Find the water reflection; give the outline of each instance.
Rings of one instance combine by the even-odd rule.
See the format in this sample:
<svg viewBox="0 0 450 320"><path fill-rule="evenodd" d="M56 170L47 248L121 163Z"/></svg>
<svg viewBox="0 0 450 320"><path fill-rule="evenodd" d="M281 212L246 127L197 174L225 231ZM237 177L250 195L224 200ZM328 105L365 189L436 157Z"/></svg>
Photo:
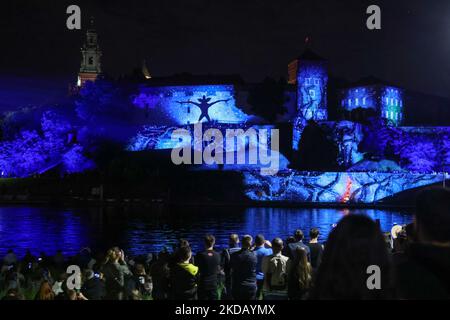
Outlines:
<svg viewBox="0 0 450 320"><path fill-rule="evenodd" d="M101 250L113 245L118 245L126 249L129 254L142 254L159 251L165 246L170 247L181 237L190 240L195 252L202 247L202 236L207 233L216 235L218 247L225 247L229 233L248 234L254 235L261 233L269 239L279 236L285 238L298 228L302 228L306 235L311 227L320 228L322 241L324 240L332 228L332 224L337 223L344 215L352 213L365 214L374 219L379 219L383 231L389 231L394 223L403 224L409 223L413 218L406 212L369 209L348 210L344 209L322 209L258 208L239 209L235 208L189 208L164 210L160 208L148 209L119 209L81 208L71 209L36 207L0 207L0 253L4 254L8 249L13 249L22 256L27 248L37 255L41 250L51 255L60 248L66 254L73 254L86 245Z"/></svg>

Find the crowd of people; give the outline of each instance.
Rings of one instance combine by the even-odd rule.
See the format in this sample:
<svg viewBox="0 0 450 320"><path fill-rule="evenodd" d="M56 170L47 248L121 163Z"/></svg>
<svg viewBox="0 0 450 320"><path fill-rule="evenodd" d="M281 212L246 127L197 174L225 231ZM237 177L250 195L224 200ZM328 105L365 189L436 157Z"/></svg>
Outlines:
<svg viewBox="0 0 450 320"><path fill-rule="evenodd" d="M187 240L181 239L173 251L163 250L157 254L133 258L127 257L119 247L112 248L105 254L94 255L87 247L76 256L67 260L60 251L50 258L42 254L36 258L29 252L20 260L12 250L4 256L0 280L0 289L4 300L34 299L39 300L137 300L145 299L162 300L234 300L375 299L450 299L450 191L445 189L429 189L419 195L413 223L405 226L394 226L388 237L382 233L378 224L364 215L351 214L343 217L330 233L325 243L320 243L320 231L313 227L309 232L309 241L304 241L304 233L299 228L287 239L276 238L269 241L260 234L255 236L231 234L227 248L219 252L215 251L215 237L209 234L204 237L204 249L194 254ZM82 271L79 288L73 286L73 280L67 272L68 265L77 265ZM371 272L371 266L380 271L378 275Z"/></svg>

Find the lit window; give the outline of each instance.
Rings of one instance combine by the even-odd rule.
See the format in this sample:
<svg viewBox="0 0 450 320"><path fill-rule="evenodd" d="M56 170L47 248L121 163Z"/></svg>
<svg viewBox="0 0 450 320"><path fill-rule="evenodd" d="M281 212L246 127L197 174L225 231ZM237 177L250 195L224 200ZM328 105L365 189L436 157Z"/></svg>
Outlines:
<svg viewBox="0 0 450 320"><path fill-rule="evenodd" d="M319 79L315 78L314 79L314 83L315 85L319 85Z"/></svg>
<svg viewBox="0 0 450 320"><path fill-rule="evenodd" d="M389 118L389 112L387 111L385 112L386 116L385 116L388 120Z"/></svg>
<svg viewBox="0 0 450 320"><path fill-rule="evenodd" d="M386 100L386 104L389 104L389 98L387 97L384 99Z"/></svg>
<svg viewBox="0 0 450 320"><path fill-rule="evenodd" d="M355 100L355 105L357 106L359 104L359 100L357 97Z"/></svg>
<svg viewBox="0 0 450 320"><path fill-rule="evenodd" d="M394 119L394 115L392 110L390 113L390 119L394 120L392 119Z"/></svg>
<svg viewBox="0 0 450 320"><path fill-rule="evenodd" d="M315 98L315 90L309 90L309 94L311 98Z"/></svg>
<svg viewBox="0 0 450 320"><path fill-rule="evenodd" d="M395 99L391 98L391 105L394 105L394 100Z"/></svg>
<svg viewBox="0 0 450 320"><path fill-rule="evenodd" d="M403 100L399 100L399 104L401 108L403 106L402 101Z"/></svg>
<svg viewBox="0 0 450 320"><path fill-rule="evenodd" d="M398 106L398 99L395 99L395 106Z"/></svg>
<svg viewBox="0 0 450 320"><path fill-rule="evenodd" d="M363 97L362 102L363 105L367 104L366 103L366 97Z"/></svg>
<svg viewBox="0 0 450 320"><path fill-rule="evenodd" d="M305 83L306 85L310 85L311 83L311 78L305 78Z"/></svg>
<svg viewBox="0 0 450 320"><path fill-rule="evenodd" d="M348 99L348 105L351 106L352 104L352 103L351 99Z"/></svg>

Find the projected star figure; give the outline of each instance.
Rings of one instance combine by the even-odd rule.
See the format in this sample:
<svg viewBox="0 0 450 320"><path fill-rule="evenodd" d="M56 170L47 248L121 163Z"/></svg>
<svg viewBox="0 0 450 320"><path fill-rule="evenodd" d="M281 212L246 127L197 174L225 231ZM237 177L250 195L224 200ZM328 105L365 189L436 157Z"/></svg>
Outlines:
<svg viewBox="0 0 450 320"><path fill-rule="evenodd" d="M208 102L212 99L211 98L207 98L204 94L202 98L197 100L199 102L194 102L189 100L187 101L176 101L180 104L192 104L196 106L201 110L201 114L198 120L199 122L204 118L208 119L207 120L207 121L211 121L211 120L208 113L209 108L218 103L223 102L227 102L231 99L222 100L218 100L211 103Z"/></svg>

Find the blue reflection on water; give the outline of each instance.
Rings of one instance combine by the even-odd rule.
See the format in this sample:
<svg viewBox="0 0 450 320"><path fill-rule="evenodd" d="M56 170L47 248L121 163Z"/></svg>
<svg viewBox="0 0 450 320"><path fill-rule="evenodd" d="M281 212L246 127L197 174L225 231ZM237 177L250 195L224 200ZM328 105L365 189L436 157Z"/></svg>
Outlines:
<svg viewBox="0 0 450 320"><path fill-rule="evenodd" d="M76 254L83 246L89 246L94 249L102 250L113 245L118 245L124 248L128 254L134 255L160 251L165 246L170 248L180 238L187 238L196 252L202 248L202 236L208 233L215 234L218 248L226 246L229 233L248 234L255 235L262 232L268 240L279 236L285 238L293 233L294 229L301 228L307 237L310 228L315 227L320 228L321 240L325 240L334 223L338 222L343 216L350 213L365 214L374 219L379 219L383 231L389 231L394 223L405 224L412 221L412 216L405 212L369 209L358 209L352 210L340 209L249 208L245 209L229 208L185 208L181 211L173 209L169 212L153 209L113 209L85 208L70 209L35 207L0 207L0 253L4 254L8 249L12 249L20 255L24 255L26 249L30 249L35 255L42 251L51 256L60 248L67 255Z"/></svg>

